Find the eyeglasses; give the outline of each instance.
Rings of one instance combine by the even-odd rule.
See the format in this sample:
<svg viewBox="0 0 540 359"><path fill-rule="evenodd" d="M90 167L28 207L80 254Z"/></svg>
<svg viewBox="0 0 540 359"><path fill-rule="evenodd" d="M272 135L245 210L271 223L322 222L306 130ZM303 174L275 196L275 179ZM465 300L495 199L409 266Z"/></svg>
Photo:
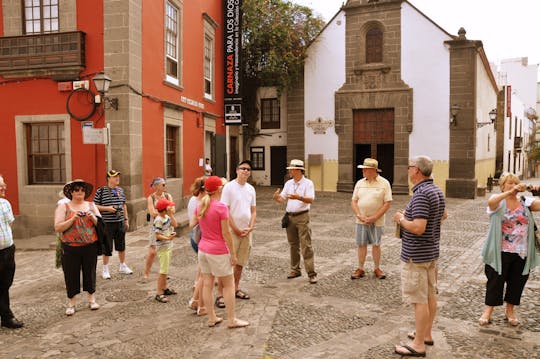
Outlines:
<svg viewBox="0 0 540 359"><path fill-rule="evenodd" d="M410 165L409 164L408 169L413 168L417 168L417 166L415 165Z"/></svg>
<svg viewBox="0 0 540 359"><path fill-rule="evenodd" d="M242 167L238 167L238 170L245 171L251 171L251 169L250 168Z"/></svg>

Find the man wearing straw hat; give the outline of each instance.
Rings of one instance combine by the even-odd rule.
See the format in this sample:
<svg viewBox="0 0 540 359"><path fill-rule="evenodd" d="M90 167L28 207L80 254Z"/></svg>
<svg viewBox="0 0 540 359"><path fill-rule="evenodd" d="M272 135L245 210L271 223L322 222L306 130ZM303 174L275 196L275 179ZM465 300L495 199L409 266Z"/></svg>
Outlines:
<svg viewBox="0 0 540 359"><path fill-rule="evenodd" d="M311 234L309 210L311 204L315 198L315 194L313 182L304 176L305 169L303 160L293 159L288 167L289 173L292 178L286 182L282 191L277 189L272 198L279 203L287 202L286 208L288 220L288 224L286 228L288 241L290 246L291 266L291 271L287 278L290 279L301 276L300 263L300 253L304 260L304 266L309 278L309 282L313 284L317 283L317 274L314 269L314 255L311 243Z"/></svg>
<svg viewBox="0 0 540 359"><path fill-rule="evenodd" d="M362 165L356 166L362 169L364 179L358 180L355 186L352 197L351 206L356 219L356 243L358 246L358 267L351 276L351 279L357 279L365 276L365 272L364 265L366 257L368 244L372 245L372 254L374 265L374 276L379 279L384 279L386 276L379 266L380 265L381 251L380 246L385 220L385 214L390 207L392 200L392 193L389 181L377 174L382 171L378 168L378 161L371 158L366 158Z"/></svg>

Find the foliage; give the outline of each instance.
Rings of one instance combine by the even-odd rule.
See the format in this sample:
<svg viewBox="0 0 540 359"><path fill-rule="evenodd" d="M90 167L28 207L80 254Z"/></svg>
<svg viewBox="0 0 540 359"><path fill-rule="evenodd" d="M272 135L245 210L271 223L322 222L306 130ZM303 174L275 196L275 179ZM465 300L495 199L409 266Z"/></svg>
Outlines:
<svg viewBox="0 0 540 359"><path fill-rule="evenodd" d="M242 49L242 69L243 73L242 86L243 105L242 114L248 125L245 138L249 142L255 134L255 126L258 116L256 92L260 86L276 86L279 93L289 88L301 77L303 70L303 62L306 56L306 49L324 26L324 21L319 17L315 16L310 8L292 3L286 0L244 0L242 7L243 12L242 23L243 40Z"/></svg>
<svg viewBox="0 0 540 359"><path fill-rule="evenodd" d="M536 146L534 146L531 150L528 155L528 159L534 161L540 161L540 147Z"/></svg>

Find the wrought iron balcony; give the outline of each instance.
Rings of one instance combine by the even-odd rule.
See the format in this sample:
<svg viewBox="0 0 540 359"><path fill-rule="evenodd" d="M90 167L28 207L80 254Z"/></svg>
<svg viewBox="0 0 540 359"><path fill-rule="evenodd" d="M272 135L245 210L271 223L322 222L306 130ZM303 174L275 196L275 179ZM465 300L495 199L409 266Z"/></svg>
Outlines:
<svg viewBox="0 0 540 359"><path fill-rule="evenodd" d="M0 37L0 75L7 78L38 76L51 76L58 79L71 79L78 78L79 73L85 68L85 33L81 31L75 31L73 32L68 32L32 35Z"/></svg>

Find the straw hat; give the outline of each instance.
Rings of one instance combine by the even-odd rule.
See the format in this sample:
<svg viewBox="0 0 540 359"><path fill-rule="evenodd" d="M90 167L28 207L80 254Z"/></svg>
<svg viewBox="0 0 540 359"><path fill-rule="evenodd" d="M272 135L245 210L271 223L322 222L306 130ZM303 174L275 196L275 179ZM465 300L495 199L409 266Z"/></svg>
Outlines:
<svg viewBox="0 0 540 359"><path fill-rule="evenodd" d="M75 186L80 186L84 188L85 192L85 199L87 199L91 194L93 190L93 185L84 181L84 180L80 179L76 179L67 183L66 183L63 189L63 193L65 197L71 200L72 200L72 192Z"/></svg>
<svg viewBox="0 0 540 359"><path fill-rule="evenodd" d="M289 166L285 168L288 169L294 169L305 170L304 166L304 162L301 160L296 159L292 159Z"/></svg>
<svg viewBox="0 0 540 359"><path fill-rule="evenodd" d="M378 161L374 159L370 158L366 158L363 163L362 165L359 165L356 167L361 168L369 168L376 169L378 173L383 171L378 168Z"/></svg>

